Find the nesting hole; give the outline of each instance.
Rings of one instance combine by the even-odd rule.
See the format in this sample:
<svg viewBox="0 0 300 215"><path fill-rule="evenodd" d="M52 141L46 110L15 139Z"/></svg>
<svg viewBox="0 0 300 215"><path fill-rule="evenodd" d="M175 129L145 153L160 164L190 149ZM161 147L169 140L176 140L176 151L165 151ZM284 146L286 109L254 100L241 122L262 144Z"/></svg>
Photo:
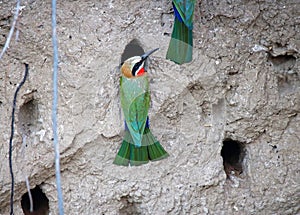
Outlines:
<svg viewBox="0 0 300 215"><path fill-rule="evenodd" d="M121 199L121 201L123 205L123 207L119 210L119 214L122 215L129 215L127 214L135 215L139 215L141 214L138 210L135 203L132 200L129 196L122 196Z"/></svg>
<svg viewBox="0 0 300 215"><path fill-rule="evenodd" d="M123 62L131 57L136 56L140 56L144 54L144 49L143 49L141 44L138 39L133 39L127 44L124 50L124 51L121 56L121 62Z"/></svg>
<svg viewBox="0 0 300 215"><path fill-rule="evenodd" d="M225 139L223 142L223 146L221 151L221 155L223 159L223 165L227 176L234 175L239 176L243 171L243 160L245 155L244 144L238 141L237 141L230 139Z"/></svg>
<svg viewBox="0 0 300 215"><path fill-rule="evenodd" d="M278 69L285 71L288 71L293 69L296 63L296 59L293 55L289 55L285 54L287 55L279 55L274 57L274 56L269 55L269 60L273 65L275 67Z"/></svg>
<svg viewBox="0 0 300 215"><path fill-rule="evenodd" d="M30 197L28 193L27 191L25 194L23 194L21 201L21 206L23 211L25 215L48 215L49 213L49 200L42 190L39 186L34 187L36 188L30 190L30 191L32 198L33 208L33 212L30 212Z"/></svg>
<svg viewBox="0 0 300 215"><path fill-rule="evenodd" d="M28 136L37 129L38 117L39 113L38 110L38 106L35 100L32 99L26 103L23 104L20 108L18 116L18 121L21 132L23 134L27 136Z"/></svg>

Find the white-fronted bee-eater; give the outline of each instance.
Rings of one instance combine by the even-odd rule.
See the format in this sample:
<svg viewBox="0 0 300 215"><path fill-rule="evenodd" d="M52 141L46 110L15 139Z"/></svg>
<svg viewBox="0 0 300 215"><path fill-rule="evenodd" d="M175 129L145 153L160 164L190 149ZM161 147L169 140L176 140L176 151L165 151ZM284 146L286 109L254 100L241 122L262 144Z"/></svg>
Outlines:
<svg viewBox="0 0 300 215"><path fill-rule="evenodd" d="M174 10L174 15L175 19L173 27L173 31L171 37L168 49L166 58L178 64L181 64L189 62L192 60L193 38L192 32L193 26L193 19L195 0L173 0L172 3Z"/></svg>
<svg viewBox="0 0 300 215"><path fill-rule="evenodd" d="M114 160L114 164L126 166L135 166L147 163L150 161L148 160L154 161L166 158L168 154L150 131L149 124L148 112L150 104L150 96L149 83L145 66L145 62L152 53L158 50L158 48L144 54L141 56L135 56L128 59L123 62L120 69L121 73L120 84L120 97L121 105L125 119L125 135L118 153Z"/></svg>

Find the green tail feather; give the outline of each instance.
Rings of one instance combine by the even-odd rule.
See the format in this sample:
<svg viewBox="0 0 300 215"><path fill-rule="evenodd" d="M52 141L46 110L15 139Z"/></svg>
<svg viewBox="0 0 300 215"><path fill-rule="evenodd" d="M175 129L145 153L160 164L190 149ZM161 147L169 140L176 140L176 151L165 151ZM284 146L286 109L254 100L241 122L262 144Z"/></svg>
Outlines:
<svg viewBox="0 0 300 215"><path fill-rule="evenodd" d="M192 53L193 43L192 30L188 29L188 27L182 22L181 22L177 19L175 19L172 35L169 45L166 58L171 60L175 62L176 63L181 64L189 62L192 60Z"/></svg>
<svg viewBox="0 0 300 215"><path fill-rule="evenodd" d="M149 128L146 127L144 133L142 141L142 146L138 147L134 145L133 141L130 134L128 130L126 130L125 136L121 146L118 153L115 158L114 162L113 163L117 165L128 166L129 164L132 166L136 166L144 164L149 162L149 160L154 161L162 159L167 157L169 155L168 154L156 139L151 132Z"/></svg>

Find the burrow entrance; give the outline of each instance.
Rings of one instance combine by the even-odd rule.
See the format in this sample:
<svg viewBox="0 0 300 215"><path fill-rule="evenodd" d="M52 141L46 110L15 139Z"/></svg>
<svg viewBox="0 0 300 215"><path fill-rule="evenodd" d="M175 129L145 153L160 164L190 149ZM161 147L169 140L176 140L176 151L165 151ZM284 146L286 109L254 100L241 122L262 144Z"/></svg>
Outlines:
<svg viewBox="0 0 300 215"><path fill-rule="evenodd" d="M39 215L48 215L49 213L49 200L42 190L39 186L34 187L36 188L30 190L30 195L27 191L25 194L23 194L21 201L21 206L23 211L25 215L32 215L30 214ZM32 208L31 207L31 203L29 202L32 202ZM31 208L32 210L32 212L30 212L30 210Z"/></svg>
<svg viewBox="0 0 300 215"><path fill-rule="evenodd" d="M227 177L231 176L232 175L238 176L243 173L243 160L245 156L245 149L244 145L246 144L228 138L223 141L223 146L221 151L221 155L223 159L223 162L224 170L226 173Z"/></svg>

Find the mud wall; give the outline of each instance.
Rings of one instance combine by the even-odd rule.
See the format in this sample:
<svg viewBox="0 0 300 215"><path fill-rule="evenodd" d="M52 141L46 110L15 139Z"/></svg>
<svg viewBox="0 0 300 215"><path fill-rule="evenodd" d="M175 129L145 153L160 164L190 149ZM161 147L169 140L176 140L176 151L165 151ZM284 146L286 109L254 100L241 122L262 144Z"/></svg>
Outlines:
<svg viewBox="0 0 300 215"><path fill-rule="evenodd" d="M194 19L194 50L192 62L181 66L165 59L172 29L173 17L171 10L171 1L112 1L58 1L57 10L59 49L59 111L58 116L64 204L66 214L293 214L299 213L300 189L299 161L300 147L300 82L299 78L300 28L300 6L298 1L211 1L205 0L197 1ZM8 150L13 94L24 73L24 62L29 64L29 78L21 90L17 100L16 129L13 145L13 165L15 177L15 214L22 214L21 197L26 192L25 177L29 178L31 189L38 185L49 199L50 214L57 214L57 196L55 183L53 139L51 119L52 93L51 1L22 1L22 9L17 24L18 38L14 37L6 54L0 61L0 130L3 134L0 138L0 214L9 214L10 180L8 164ZM138 167L119 167L112 164L122 139L123 126L118 103L118 82L116 69L125 46L134 38L138 39L146 50L161 48L151 58L149 69L152 104L150 111L151 128L154 134L170 154L170 158ZM3 48L11 24L15 5L13 1L0 1L0 44Z"/></svg>

